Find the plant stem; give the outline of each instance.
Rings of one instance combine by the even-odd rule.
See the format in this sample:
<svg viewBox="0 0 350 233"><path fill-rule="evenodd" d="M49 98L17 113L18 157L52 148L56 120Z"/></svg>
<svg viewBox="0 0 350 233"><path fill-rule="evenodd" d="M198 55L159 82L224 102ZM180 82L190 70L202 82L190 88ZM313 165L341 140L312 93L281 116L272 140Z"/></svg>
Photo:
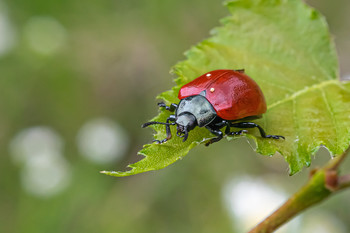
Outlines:
<svg viewBox="0 0 350 233"><path fill-rule="evenodd" d="M337 171L339 166L345 158L350 148L341 155L331 160L322 168L317 170L311 177L307 183L279 208L269 216L250 231L248 233L269 233L274 231L304 210L324 200L331 195L344 189L350 187L350 176L346 175L338 178Z"/></svg>

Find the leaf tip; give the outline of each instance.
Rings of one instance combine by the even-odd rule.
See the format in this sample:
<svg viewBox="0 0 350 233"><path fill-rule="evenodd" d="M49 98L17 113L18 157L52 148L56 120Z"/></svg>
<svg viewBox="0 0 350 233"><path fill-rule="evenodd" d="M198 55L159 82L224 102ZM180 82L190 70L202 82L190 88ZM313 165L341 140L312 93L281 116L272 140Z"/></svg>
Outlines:
<svg viewBox="0 0 350 233"><path fill-rule="evenodd" d="M118 177L123 176L123 173L114 171L100 171L101 174L103 174L111 176L117 176Z"/></svg>
<svg viewBox="0 0 350 233"><path fill-rule="evenodd" d="M298 171L297 170L293 170L290 165L288 171L289 169L289 171L288 175L291 176L295 175Z"/></svg>

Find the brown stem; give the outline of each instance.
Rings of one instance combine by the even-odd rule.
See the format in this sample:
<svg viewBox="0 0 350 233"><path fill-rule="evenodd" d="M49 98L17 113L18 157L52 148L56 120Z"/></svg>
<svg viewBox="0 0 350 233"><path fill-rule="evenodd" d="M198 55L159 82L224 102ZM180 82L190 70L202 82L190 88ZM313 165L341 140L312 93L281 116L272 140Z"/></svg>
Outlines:
<svg viewBox="0 0 350 233"><path fill-rule="evenodd" d="M338 156L331 160L322 168L317 170L312 176L307 183L279 208L273 213L251 230L249 233L269 233L274 231L305 209L310 207L324 200L332 194L350 186L350 176L343 176L338 178L336 170L344 159L350 149L349 147L342 155Z"/></svg>

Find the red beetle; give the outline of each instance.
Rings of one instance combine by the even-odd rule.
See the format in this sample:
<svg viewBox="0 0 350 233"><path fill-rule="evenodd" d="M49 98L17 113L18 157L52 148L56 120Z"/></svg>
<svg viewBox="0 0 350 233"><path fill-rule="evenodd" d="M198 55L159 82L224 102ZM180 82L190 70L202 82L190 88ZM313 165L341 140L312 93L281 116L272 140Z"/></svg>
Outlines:
<svg viewBox="0 0 350 233"><path fill-rule="evenodd" d="M261 114L266 113L266 104L264 96L261 90L254 80L245 74L243 70L214 70L203 75L183 86L180 90L178 96L180 100L179 104L174 103L167 107L164 103L157 104L161 107L164 107L171 112L175 111L175 115L170 115L167 119L166 123L162 122L148 122L142 125L143 128L153 124L165 124L167 137L162 140L153 140L159 143L163 143L172 138L170 129L170 125L177 125L177 136L185 138L182 141L186 141L188 137L188 132L196 127L205 127L212 133L217 136L206 143L206 146L222 139L224 135L220 129L226 126L225 135L239 135L247 131L243 130L233 132L229 131L231 127L238 128L258 128L261 136L267 138L280 139L285 137L278 135L266 135L265 131L258 125L252 122L246 122L249 120L261 118Z"/></svg>

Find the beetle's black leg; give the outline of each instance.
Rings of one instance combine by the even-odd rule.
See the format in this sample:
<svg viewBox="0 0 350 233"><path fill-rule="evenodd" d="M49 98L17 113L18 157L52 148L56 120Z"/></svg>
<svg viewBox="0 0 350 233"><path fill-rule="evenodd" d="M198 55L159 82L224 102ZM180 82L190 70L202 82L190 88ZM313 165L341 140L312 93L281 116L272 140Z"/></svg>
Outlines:
<svg viewBox="0 0 350 233"><path fill-rule="evenodd" d="M216 142L220 141L223 137L223 133L218 129L212 128L208 126L205 127L212 133L218 137L212 139L205 144L205 146L208 146L213 143Z"/></svg>
<svg viewBox="0 0 350 233"><path fill-rule="evenodd" d="M225 134L228 135L230 134L230 124L227 120L226 122L225 120L226 124Z"/></svg>
<svg viewBox="0 0 350 233"><path fill-rule="evenodd" d="M166 125L166 133L167 137L166 138L167 140L171 139L172 136L170 128L170 125L168 125L170 124ZM175 115L170 115L167 119L167 121L165 122L170 123L170 121L174 122L176 119Z"/></svg>
<svg viewBox="0 0 350 233"><path fill-rule="evenodd" d="M265 131L262 128L262 127L255 123L251 122L241 122L237 123L231 123L230 125L231 127L240 128L258 128L260 133L261 137L266 138L281 139L279 138L285 139L285 137L280 135L266 135Z"/></svg>
<svg viewBox="0 0 350 233"><path fill-rule="evenodd" d="M169 105L171 106L167 106L164 102L162 102L158 103L158 106L161 107L165 107L165 109L171 112L174 112L176 110L177 106L177 104L173 103Z"/></svg>
<svg viewBox="0 0 350 233"><path fill-rule="evenodd" d="M247 133L247 130L243 130L232 132L230 130L230 122L226 121L224 122L226 122L226 126L225 133L227 135L242 135L243 133Z"/></svg>
<svg viewBox="0 0 350 233"><path fill-rule="evenodd" d="M244 135L242 134L249 132L246 130L238 130L240 131L235 131L227 133L227 135Z"/></svg>
<svg viewBox="0 0 350 233"><path fill-rule="evenodd" d="M170 128L170 121L174 121L176 120L175 115L171 115L167 118L166 123L167 123L166 126L166 133L167 137L165 139L161 140L153 140L153 142L158 142L156 143L161 144L171 139L172 137L171 131Z"/></svg>
<svg viewBox="0 0 350 233"><path fill-rule="evenodd" d="M247 132L246 130L242 130L235 132L230 132L230 122L226 120L222 120L220 121L213 124L215 125L210 125L205 127L208 129L209 129L209 131L219 137L215 138L212 139L204 145L208 146L213 143L221 140L222 139L224 134L220 131L220 129L226 126L225 133L227 135L240 135Z"/></svg>
<svg viewBox="0 0 350 233"><path fill-rule="evenodd" d="M230 123L226 120L221 119L219 122L215 122L214 124L209 124L211 125L211 129L212 128L220 129L228 125Z"/></svg>

